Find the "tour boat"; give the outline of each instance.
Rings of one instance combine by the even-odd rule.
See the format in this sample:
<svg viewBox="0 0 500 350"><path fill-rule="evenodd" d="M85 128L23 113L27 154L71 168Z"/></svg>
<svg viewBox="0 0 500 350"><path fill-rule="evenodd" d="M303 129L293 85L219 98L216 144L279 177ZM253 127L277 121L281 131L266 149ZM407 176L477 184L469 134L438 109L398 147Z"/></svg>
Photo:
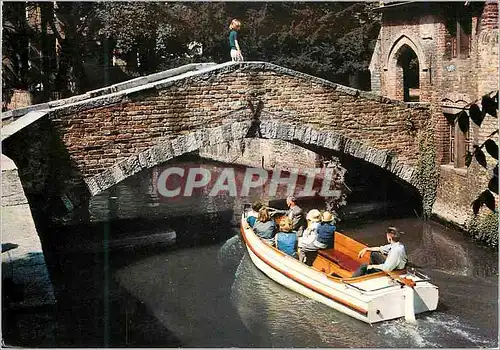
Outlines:
<svg viewBox="0 0 500 350"><path fill-rule="evenodd" d="M438 302L438 287L430 283L430 278L415 270L398 270L387 273L382 271L367 275L354 278L349 277L361 264L369 262L369 252L362 258L358 258L358 253L365 245L337 231L334 236L334 248L330 249L320 250L311 267L289 256L261 240L246 223L246 215L242 214L241 234L252 261L259 270L278 283L296 292L355 318L370 324L403 317L408 321L415 321L415 314L436 310Z"/></svg>

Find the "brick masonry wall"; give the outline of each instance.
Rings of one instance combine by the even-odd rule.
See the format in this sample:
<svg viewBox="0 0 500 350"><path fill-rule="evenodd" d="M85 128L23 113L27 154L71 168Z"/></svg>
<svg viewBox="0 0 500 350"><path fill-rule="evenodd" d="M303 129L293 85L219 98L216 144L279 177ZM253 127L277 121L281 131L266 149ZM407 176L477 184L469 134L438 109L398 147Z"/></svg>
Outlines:
<svg viewBox="0 0 500 350"><path fill-rule="evenodd" d="M250 203L256 200L266 201L286 197L285 188L279 187L276 196L269 197L267 192L268 188L261 188L253 189L248 197L241 197L239 192L236 198L230 196L225 192L213 197L209 196L211 185L207 186L206 191L196 196L170 199L161 197L157 189L157 179L161 172L169 166L178 167L202 164L205 169L214 169L213 176L221 171L224 167L231 166L235 169L236 177L240 179L244 176L245 167L255 167L269 170L273 169L288 170L292 168L303 169L314 168L316 164L316 153L286 142L279 140L245 139L243 148L239 142L215 145L202 148L199 153L203 159L199 161L172 160L171 162L148 169L91 198L89 205L90 222L106 221L109 214L109 198L114 195L116 199L114 218L121 219L131 219L138 218L150 220L155 219L175 218L190 213L194 215L217 215L217 213L232 210L236 216L240 215L244 203ZM78 222L78 212L76 214L71 220ZM239 184L237 180L237 189Z"/></svg>
<svg viewBox="0 0 500 350"><path fill-rule="evenodd" d="M498 3L486 3L479 17L474 20L471 44L472 45L470 58L464 60L454 59L443 62L443 76L442 91L446 93L446 97L456 100L460 98L470 102L478 101L484 94L498 89L498 31L497 27L498 17ZM487 186L493 166L497 163L492 158L488 156L489 170L484 170L474 159L470 169L454 169L450 166L442 166L440 182L436 204L434 209L437 215L451 220L458 223L463 224L472 213L471 204L474 200ZM498 120L487 115L480 128L471 123L470 139L473 144L481 144L489 134L498 128ZM447 68L452 66L456 69L450 72Z"/></svg>
<svg viewBox="0 0 500 350"><path fill-rule="evenodd" d="M411 105L350 88L271 64L259 62L247 62L242 64L223 64L194 73L189 72L181 75L147 84L146 88L138 87L53 108L48 114L27 126L3 142L8 156L20 161L23 181L28 194L40 197L51 196L48 207L59 201L70 211L88 202L89 196L96 195L144 169L148 169L185 153L199 150L201 146L222 144L244 139L254 116L249 107L249 101L256 107L261 100L260 126L263 137L339 151L381 166L407 182L414 183L413 167L418 156L416 133L410 130L410 124L418 129L430 118L427 106L416 104ZM33 187L33 180L39 185Z"/></svg>
<svg viewBox="0 0 500 350"><path fill-rule="evenodd" d="M54 116L52 122L59 131L70 156L85 177L97 174L119 161L145 150L160 141L204 127L220 126L234 121L248 120L252 117L246 101L263 100L263 118L294 124L309 125L319 131L328 130L365 143L375 148L391 150L398 154L400 160L413 165L416 159L416 140L406 129L406 121L411 118L417 126L428 118L426 111L418 108L409 108L405 105L353 96L351 91L345 92L340 88L334 89L330 86L306 79L302 79L277 72L243 68L233 72L220 72L184 80L159 90L139 93L130 100L121 104Z"/></svg>
<svg viewBox="0 0 500 350"><path fill-rule="evenodd" d="M398 97L402 95L399 71L395 65L391 66L387 60L393 47L402 36L407 36L416 45L417 55L422 54L419 60L428 61L431 68L431 77L420 74L420 90L421 101L431 102L431 112L435 130L436 147L438 165L442 163L436 202L433 210L436 215L462 225L471 213L471 203L485 187L489 178L488 172L475 163L469 168L456 169L447 163L449 159L449 125L443 114L441 105L445 99L452 103L457 101L474 102L487 92L498 89L498 2L487 2L482 9L472 17L471 49L470 58L449 58L447 54L447 38L449 34L446 27L447 13L439 9L439 4L421 4L405 5L394 10L384 11L380 37L380 53L375 53L371 67L381 67L382 83L381 90L383 96ZM488 116L481 128L472 126L470 134L473 142L479 144L484 141L485 137L498 128L497 120ZM491 168L495 162L490 158Z"/></svg>
<svg viewBox="0 0 500 350"><path fill-rule="evenodd" d="M245 140L218 144L201 148L199 154L203 158L229 164L236 164L251 167L262 167L266 169L277 168L283 170L290 170L294 168L301 169L313 168L317 166L318 155L311 151L288 142L280 140L254 139L250 138Z"/></svg>

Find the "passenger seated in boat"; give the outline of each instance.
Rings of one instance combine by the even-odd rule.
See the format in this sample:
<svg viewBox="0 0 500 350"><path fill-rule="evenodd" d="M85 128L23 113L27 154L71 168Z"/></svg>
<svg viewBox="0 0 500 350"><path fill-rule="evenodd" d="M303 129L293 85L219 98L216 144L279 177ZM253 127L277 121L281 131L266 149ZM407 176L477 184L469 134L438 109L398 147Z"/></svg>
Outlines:
<svg viewBox="0 0 500 350"><path fill-rule="evenodd" d="M261 209L263 205L260 201L257 201L252 204L251 209L248 213L247 211L247 222L251 228L252 227L253 227L257 219L259 210Z"/></svg>
<svg viewBox="0 0 500 350"><path fill-rule="evenodd" d="M302 237L298 237L299 256L299 260L309 266L313 266L312 265L318 253L318 246L314 244L316 240L317 234L317 229L321 220L321 214L318 209L313 209L308 212L306 218L308 225L304 231Z"/></svg>
<svg viewBox="0 0 500 350"><path fill-rule="evenodd" d="M365 247L359 252L358 257L363 257L366 252L370 250L370 264L363 264L353 273L352 277L356 277L381 271L389 272L398 269L404 269L408 260L405 246L400 241L400 233L396 227L389 227L386 232L386 237L389 244L377 247Z"/></svg>
<svg viewBox="0 0 500 350"><path fill-rule="evenodd" d="M331 212L325 211L322 215L322 221L319 225L317 229L317 237L315 243L319 249L324 249L333 248L334 235L336 228L334 224L334 217Z"/></svg>
<svg viewBox="0 0 500 350"><path fill-rule="evenodd" d="M272 208L276 214L283 214L287 216L292 222L292 229L297 232L298 237L302 236L303 231L307 225L306 219L305 219L303 210L297 204L297 200L294 196L290 196L286 198L286 203L289 208L288 210L281 210Z"/></svg>
<svg viewBox="0 0 500 350"><path fill-rule="evenodd" d="M280 231L276 234L275 238L276 248L290 256L296 259L298 258L297 251L297 246L298 240L296 232L292 230L292 222L287 216L280 221L279 226Z"/></svg>
<svg viewBox="0 0 500 350"><path fill-rule="evenodd" d="M276 226L275 222L271 218L268 211L267 207L263 207L259 210L257 219L254 224L253 229L256 235L263 239L267 243L271 245L274 243L274 238L276 230Z"/></svg>

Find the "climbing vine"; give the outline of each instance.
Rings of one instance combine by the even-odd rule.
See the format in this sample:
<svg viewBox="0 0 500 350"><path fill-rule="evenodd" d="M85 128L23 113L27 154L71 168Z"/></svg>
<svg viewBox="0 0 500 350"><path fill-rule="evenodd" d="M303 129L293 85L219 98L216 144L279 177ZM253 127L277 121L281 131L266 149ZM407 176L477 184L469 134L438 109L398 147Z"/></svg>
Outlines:
<svg viewBox="0 0 500 350"><path fill-rule="evenodd" d="M432 211L432 207L436 198L438 179L439 172L436 163L436 149L433 132L430 124L428 123L422 128L421 128L418 136L419 150L419 156L416 167L417 171L417 180L416 185L422 197L423 218L426 219L430 218Z"/></svg>

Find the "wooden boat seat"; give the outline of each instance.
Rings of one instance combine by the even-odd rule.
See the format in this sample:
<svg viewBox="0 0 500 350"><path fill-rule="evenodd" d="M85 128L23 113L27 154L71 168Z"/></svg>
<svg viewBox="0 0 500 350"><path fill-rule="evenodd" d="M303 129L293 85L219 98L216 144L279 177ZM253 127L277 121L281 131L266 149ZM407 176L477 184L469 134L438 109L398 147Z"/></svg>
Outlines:
<svg viewBox="0 0 500 350"><path fill-rule="evenodd" d="M318 250L318 254L338 264L342 268L349 271L353 272L357 270L361 264L361 263L345 254L332 248L328 249Z"/></svg>

